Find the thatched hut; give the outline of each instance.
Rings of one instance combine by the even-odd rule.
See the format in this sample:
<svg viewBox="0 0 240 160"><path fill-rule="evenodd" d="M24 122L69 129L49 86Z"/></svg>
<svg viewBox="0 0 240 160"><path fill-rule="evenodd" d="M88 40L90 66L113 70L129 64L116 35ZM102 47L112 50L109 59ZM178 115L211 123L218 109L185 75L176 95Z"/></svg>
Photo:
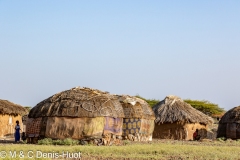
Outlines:
<svg viewBox="0 0 240 160"><path fill-rule="evenodd" d="M228 111L224 114L219 122L217 134L218 139L220 137L222 137L234 139L240 139L240 106L236 107L235 107Z"/></svg>
<svg viewBox="0 0 240 160"><path fill-rule="evenodd" d="M156 118L155 123L155 128L153 134L153 138L169 139L182 140L192 140L193 138L193 134L197 128L198 129L199 129L202 138L207 137L207 126L213 123L213 119L208 116L197 110L187 103L183 101L183 100L176 96L168 96L162 101L161 101L154 106L153 105L153 110L155 114Z"/></svg>
<svg viewBox="0 0 240 160"><path fill-rule="evenodd" d="M151 141L152 139L152 135L154 128L154 123L155 117L154 113L152 109L147 102L139 98L126 95L121 95L123 96L118 95L117 97L122 105L125 117L123 120L123 137L130 140L137 141Z"/></svg>
<svg viewBox="0 0 240 160"><path fill-rule="evenodd" d="M109 93L89 88L83 88L77 87L56 94L44 100L31 109L28 116L27 131L27 136L30 137L44 138L61 139L69 138L81 140L82 139L88 140L93 139L99 139L104 140L104 143L109 143L112 137L117 138L122 136L122 123L124 115L123 110L121 105L116 97L109 94Z"/></svg>
<svg viewBox="0 0 240 160"><path fill-rule="evenodd" d="M15 104L6 100L0 100L0 137L5 137L10 136L10 137L14 135L16 122L18 119L21 128L23 127L22 122L22 115L23 115L27 114L27 110L23 107L17 104Z"/></svg>

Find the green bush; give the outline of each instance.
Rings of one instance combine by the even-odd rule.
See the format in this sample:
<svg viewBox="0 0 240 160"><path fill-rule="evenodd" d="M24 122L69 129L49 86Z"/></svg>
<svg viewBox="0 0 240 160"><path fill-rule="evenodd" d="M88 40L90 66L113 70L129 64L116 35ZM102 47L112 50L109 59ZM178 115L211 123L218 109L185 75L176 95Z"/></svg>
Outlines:
<svg viewBox="0 0 240 160"><path fill-rule="evenodd" d="M123 140L123 145L128 145L132 142L128 140Z"/></svg>
<svg viewBox="0 0 240 160"><path fill-rule="evenodd" d="M43 139L38 141L38 144L41 145L78 145L79 143L79 141L78 140L74 140L70 138L68 138L63 140L57 139L59 140L53 140L50 138L45 138Z"/></svg>
<svg viewBox="0 0 240 160"><path fill-rule="evenodd" d="M64 145L78 145L79 143L79 141L78 140L74 140L70 138L66 138L68 139L64 139L63 142Z"/></svg>
<svg viewBox="0 0 240 160"><path fill-rule="evenodd" d="M220 137L216 139L219 141L221 141L221 142L226 140L226 138L224 137Z"/></svg>
<svg viewBox="0 0 240 160"><path fill-rule="evenodd" d="M63 140L53 140L53 144L56 145L64 145L64 144Z"/></svg>
<svg viewBox="0 0 240 160"><path fill-rule="evenodd" d="M53 144L53 140L50 138L43 138L45 139L38 140L38 144L41 145L52 145Z"/></svg>

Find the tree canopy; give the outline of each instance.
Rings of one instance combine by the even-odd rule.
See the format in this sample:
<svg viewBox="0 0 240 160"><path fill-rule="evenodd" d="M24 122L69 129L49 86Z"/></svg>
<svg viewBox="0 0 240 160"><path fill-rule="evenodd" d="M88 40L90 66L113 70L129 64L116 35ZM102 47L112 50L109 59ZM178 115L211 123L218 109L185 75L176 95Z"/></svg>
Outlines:
<svg viewBox="0 0 240 160"><path fill-rule="evenodd" d="M28 111L29 113L32 107L28 106L23 107L26 108Z"/></svg>
<svg viewBox="0 0 240 160"><path fill-rule="evenodd" d="M193 100L188 99L184 100L184 101L189 104L196 109L202 112L207 115L211 116L216 115L220 115L224 113L225 111L224 109L219 107L218 105L205 100L199 101L201 100Z"/></svg>
<svg viewBox="0 0 240 160"><path fill-rule="evenodd" d="M148 104L152 107L159 102L159 100L153 99L146 99L140 96L141 95L136 95L135 97L145 100Z"/></svg>

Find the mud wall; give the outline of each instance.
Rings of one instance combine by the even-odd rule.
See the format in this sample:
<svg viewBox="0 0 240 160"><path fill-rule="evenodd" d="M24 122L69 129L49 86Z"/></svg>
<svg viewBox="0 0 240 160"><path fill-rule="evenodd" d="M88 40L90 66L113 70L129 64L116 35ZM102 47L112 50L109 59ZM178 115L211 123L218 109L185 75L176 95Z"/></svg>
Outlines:
<svg viewBox="0 0 240 160"><path fill-rule="evenodd" d="M155 127L153 133L153 138L167 139L182 140L192 140L193 138L193 134L197 128L198 130L199 128L199 134L200 134L202 138L207 137L207 134L206 127L207 126L196 123L194 124L185 124L171 123L173 124L168 123L168 124L155 125Z"/></svg>
<svg viewBox="0 0 240 160"><path fill-rule="evenodd" d="M197 123L193 123L195 124L185 124L184 127L187 132L186 136L187 134L186 140L193 140L193 134L196 130L197 129L199 130L199 134L201 137L201 139L207 138L207 126Z"/></svg>
<svg viewBox="0 0 240 160"><path fill-rule="evenodd" d="M7 136L14 137L16 123L17 119L19 122L19 126L20 124L21 129L23 129L22 118L20 115L16 116L6 115L0 115L0 137L2 138Z"/></svg>
<svg viewBox="0 0 240 160"><path fill-rule="evenodd" d="M105 120L104 117L90 118L78 118L58 117L49 117L47 121L45 138L46 137L56 139L63 139L67 138L80 139L88 137L96 138L101 137L103 133L104 125Z"/></svg>
<svg viewBox="0 0 240 160"><path fill-rule="evenodd" d="M61 117L41 117L39 118L29 118L27 122L27 136L29 137L33 137L59 139L71 138L74 139L98 139L103 137L103 135L112 134L113 134L117 136L122 136L122 129L123 119L121 118L105 117L87 118L83 118Z"/></svg>

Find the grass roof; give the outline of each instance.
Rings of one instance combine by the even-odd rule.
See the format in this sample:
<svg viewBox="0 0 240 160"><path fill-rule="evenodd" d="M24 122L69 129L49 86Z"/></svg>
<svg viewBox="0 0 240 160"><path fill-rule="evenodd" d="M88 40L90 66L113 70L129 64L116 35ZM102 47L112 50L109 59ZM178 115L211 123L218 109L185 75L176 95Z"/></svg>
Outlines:
<svg viewBox="0 0 240 160"><path fill-rule="evenodd" d="M107 92L104 92L99 90L83 87L85 88L76 87L71 89L58 93L42 101L30 110L29 116L30 118L45 117L51 117L55 116L62 117L101 117L105 116L118 117L124 117L122 106L118 100L115 96L111 95Z"/></svg>
<svg viewBox="0 0 240 160"><path fill-rule="evenodd" d="M27 114L28 110L21 106L22 105L15 104L7 100L1 100L0 98L0 114L5 114L14 115L14 116Z"/></svg>
<svg viewBox="0 0 240 160"><path fill-rule="evenodd" d="M205 124L205 125L213 123L213 119L210 117L201 112L194 108L192 106L185 102L180 98L176 96L167 96L166 98L158 103L154 106L153 105L153 110L155 114L156 118L155 122L158 124L167 123L183 122L186 123L198 123Z"/></svg>
<svg viewBox="0 0 240 160"><path fill-rule="evenodd" d="M126 95L117 95L117 96L119 100L122 105L125 116L125 118L136 118L153 119L153 120L155 119L155 115L150 105L144 100L137 97Z"/></svg>
<svg viewBox="0 0 240 160"><path fill-rule="evenodd" d="M226 112L222 117L219 123L233 123L235 122L240 123L240 106L236 107L235 107Z"/></svg>

